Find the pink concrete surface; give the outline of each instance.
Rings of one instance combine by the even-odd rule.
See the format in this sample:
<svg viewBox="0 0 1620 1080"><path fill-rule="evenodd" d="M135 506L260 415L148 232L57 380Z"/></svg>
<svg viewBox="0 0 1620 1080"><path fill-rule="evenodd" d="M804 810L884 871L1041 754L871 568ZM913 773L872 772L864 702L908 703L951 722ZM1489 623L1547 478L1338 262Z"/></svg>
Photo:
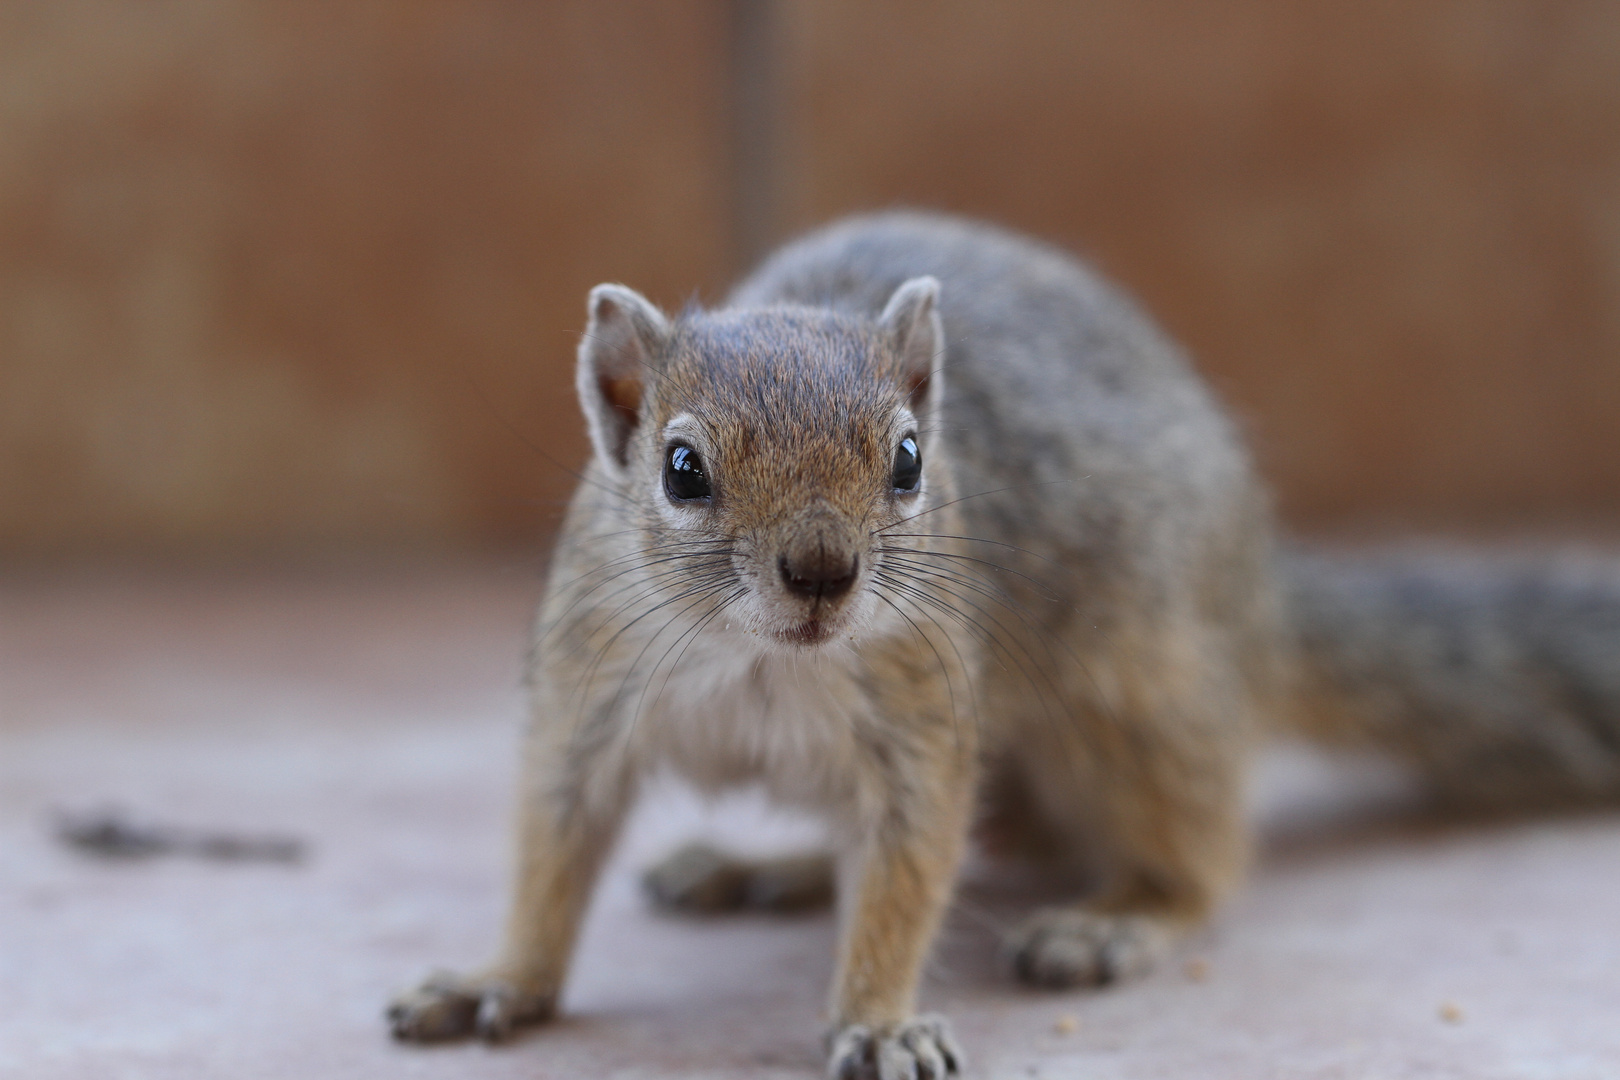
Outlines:
<svg viewBox="0 0 1620 1080"><path fill-rule="evenodd" d="M635 888L636 868L693 836L765 851L814 842L815 824L775 814L748 793L707 806L672 783L657 784L603 881L558 1024L506 1047L407 1048L389 1042L380 1015L388 995L436 966L474 965L493 949L501 912L526 620L539 588L535 564L265 574L13 575L0 582L0 1076L47 1080L91 1078L810 1078L820 1074L819 1018L833 935L830 917L682 921L649 913ZM970 1076L1002 1078L1609 1078L1620 1076L1620 821L1613 816L1479 828L1345 827L1347 816L1386 779L1288 754L1267 764L1257 809L1270 839L1251 886L1150 979L1115 990L1048 995L1012 987L995 962L995 931L1030 901L991 867L976 867L929 973L923 1005L949 1012L970 1055ZM49 830L51 811L109 805L172 824L298 833L313 846L300 866L97 860L60 846Z"/></svg>

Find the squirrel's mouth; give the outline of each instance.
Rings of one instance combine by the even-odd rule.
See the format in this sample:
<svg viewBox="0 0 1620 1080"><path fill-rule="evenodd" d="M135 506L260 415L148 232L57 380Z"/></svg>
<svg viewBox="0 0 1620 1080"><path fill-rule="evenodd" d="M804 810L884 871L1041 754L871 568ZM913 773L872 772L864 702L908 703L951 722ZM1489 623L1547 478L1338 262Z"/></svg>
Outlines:
<svg viewBox="0 0 1620 1080"><path fill-rule="evenodd" d="M811 618L776 633L778 639L787 644L802 646L811 646L824 643L833 636L833 628L824 620Z"/></svg>

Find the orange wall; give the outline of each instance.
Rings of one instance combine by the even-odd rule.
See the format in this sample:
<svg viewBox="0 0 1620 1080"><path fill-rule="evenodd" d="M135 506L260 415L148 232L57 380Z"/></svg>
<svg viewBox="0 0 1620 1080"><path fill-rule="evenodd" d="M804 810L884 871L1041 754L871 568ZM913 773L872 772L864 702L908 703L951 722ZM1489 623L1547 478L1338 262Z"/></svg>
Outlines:
<svg viewBox="0 0 1620 1080"><path fill-rule="evenodd" d="M718 294L747 246L851 209L907 202L990 216L1084 250L1135 290L1196 356L1247 424L1289 519L1316 528L1372 519L1442 527L1620 518L1620 5L1570 2L1297 5L1276 0L939 3L782 2L285 4L261 0L31 4L0 1L0 551L31 553L508 542L541 535L572 481L534 448L573 464L584 454L568 372L586 289L597 280L622 279L669 305Z"/></svg>
<svg viewBox="0 0 1620 1080"><path fill-rule="evenodd" d="M784 171L788 218L795 226L859 207L909 201L992 216L1084 250L1131 287L1188 346L1248 425L1287 516L1325 526L1376 517L1430 526L1569 519L1620 513L1620 4L1477 2L1310 4L1265 0L1019 3L904 3L879 6L833 0L791 8L793 165Z"/></svg>
<svg viewBox="0 0 1620 1080"><path fill-rule="evenodd" d="M508 540L544 529L568 478L524 444L533 440L573 466L584 453L569 371L588 288L603 278L625 278L670 304L722 281L728 250L723 4L467 3L192 2L164 5L128 2L4 4L0 17L0 545L22 551L292 547Z"/></svg>

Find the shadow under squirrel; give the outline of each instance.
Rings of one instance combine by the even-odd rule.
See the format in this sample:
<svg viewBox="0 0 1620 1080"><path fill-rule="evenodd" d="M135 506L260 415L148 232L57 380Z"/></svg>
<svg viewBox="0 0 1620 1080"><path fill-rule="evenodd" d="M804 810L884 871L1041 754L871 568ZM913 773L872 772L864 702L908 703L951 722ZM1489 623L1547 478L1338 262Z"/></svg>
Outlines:
<svg viewBox="0 0 1620 1080"><path fill-rule="evenodd" d="M597 872L644 774L665 763L709 791L761 780L776 799L825 814L837 843L835 856L748 864L689 850L648 876L655 897L682 906L786 905L836 893L843 920L830 1005L830 1076L949 1077L962 1059L943 1017L914 1014L915 988L974 824L992 821L1001 836L1037 838L1055 863L1086 865L1102 886L1068 905L1035 911L1006 943L1017 977L1045 987L1107 982L1137 974L1235 887L1246 865L1245 771L1268 730L1381 748L1413 762L1451 802L1504 808L1612 802L1620 792L1620 571L1550 562L1329 556L1279 548L1266 493L1232 424L1180 352L1119 292L1061 251L993 228L939 216L897 213L845 220L784 247L736 289L724 308L668 317L628 287L604 284L591 292L576 381L595 451L561 530L536 631L519 824L519 866L502 955L481 974L435 977L390 1007L394 1034L412 1040L501 1035L552 1014Z"/></svg>

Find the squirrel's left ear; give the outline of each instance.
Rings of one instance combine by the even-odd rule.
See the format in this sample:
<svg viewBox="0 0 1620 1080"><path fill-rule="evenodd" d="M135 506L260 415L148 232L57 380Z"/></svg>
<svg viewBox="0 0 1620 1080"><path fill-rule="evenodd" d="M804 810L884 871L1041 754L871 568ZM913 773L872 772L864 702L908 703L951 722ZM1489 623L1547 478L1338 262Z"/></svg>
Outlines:
<svg viewBox="0 0 1620 1080"><path fill-rule="evenodd" d="M942 370L945 352L945 342L941 320L937 310L940 282L931 276L909 279L897 289L888 302L880 318L880 322L901 365L901 381L910 410L923 424L941 400L943 387Z"/></svg>
<svg viewBox="0 0 1620 1080"><path fill-rule="evenodd" d="M604 284L593 288L588 299L588 325L579 346L576 385L595 450L615 473L627 467L629 460L629 445L639 423L645 389L654 361L661 358L672 331L663 313L640 294L622 285Z"/></svg>

